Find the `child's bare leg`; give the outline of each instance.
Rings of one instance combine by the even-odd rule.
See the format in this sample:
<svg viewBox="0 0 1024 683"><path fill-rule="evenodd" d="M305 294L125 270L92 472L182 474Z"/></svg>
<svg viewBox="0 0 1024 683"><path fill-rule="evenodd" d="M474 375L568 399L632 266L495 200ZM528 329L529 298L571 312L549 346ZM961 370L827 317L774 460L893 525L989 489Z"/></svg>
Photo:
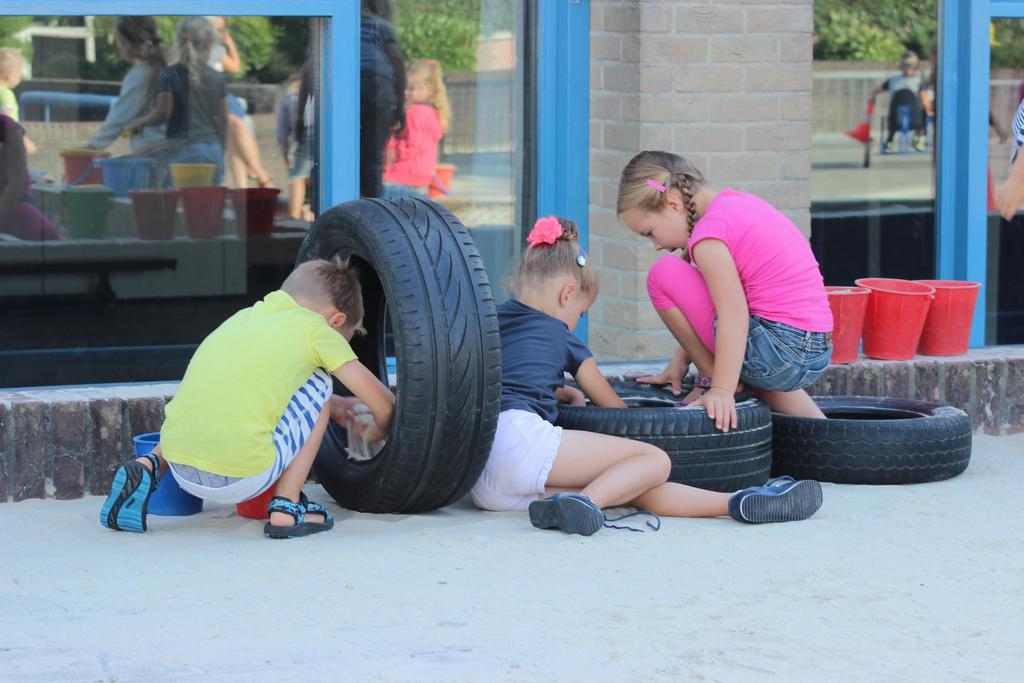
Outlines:
<svg viewBox="0 0 1024 683"><path fill-rule="evenodd" d="M244 189L248 187L248 168L238 149L238 147L233 136L229 135L227 147L227 161L232 177L237 188Z"/></svg>
<svg viewBox="0 0 1024 683"><path fill-rule="evenodd" d="M289 181L288 210L290 216L294 219L301 219L304 217L303 210L303 206L305 202L306 188L306 178L298 178Z"/></svg>
<svg viewBox="0 0 1024 683"><path fill-rule="evenodd" d="M546 484L553 489L568 489L579 491L590 498L599 508L625 504L666 481L670 470L670 463L666 454L652 445L612 436L574 430L563 430L561 443Z"/></svg>
<svg viewBox="0 0 1024 683"><path fill-rule="evenodd" d="M713 370L714 358L712 351L702 342L694 327L678 307L657 312L659 316L686 354L688 360L696 365L700 374L710 376Z"/></svg>
<svg viewBox="0 0 1024 683"><path fill-rule="evenodd" d="M298 501L302 488L305 483L322 441L331 415L331 403L330 398L321 411L309 436L297 455L283 472L276 485L275 495L284 497L294 501ZM295 525L295 519L288 514L281 512L272 512L269 520L272 525L281 527ZM309 522L325 522L323 515L316 513L309 513Z"/></svg>
<svg viewBox="0 0 1024 683"><path fill-rule="evenodd" d="M228 115L228 138L235 151L235 155L240 158L246 170L242 177L247 178L247 172L249 168L254 172L261 187L269 186L272 180L263 165L258 144L242 118L234 115Z"/></svg>
<svg viewBox="0 0 1024 683"><path fill-rule="evenodd" d="M709 491L673 482L667 482L648 491L630 502L634 506L663 516L684 517L711 517L728 515L728 502L732 494Z"/></svg>
<svg viewBox="0 0 1024 683"><path fill-rule="evenodd" d="M762 391L761 398L770 406L773 411L792 416L826 419L824 414L806 391L802 389L787 392L777 391Z"/></svg>

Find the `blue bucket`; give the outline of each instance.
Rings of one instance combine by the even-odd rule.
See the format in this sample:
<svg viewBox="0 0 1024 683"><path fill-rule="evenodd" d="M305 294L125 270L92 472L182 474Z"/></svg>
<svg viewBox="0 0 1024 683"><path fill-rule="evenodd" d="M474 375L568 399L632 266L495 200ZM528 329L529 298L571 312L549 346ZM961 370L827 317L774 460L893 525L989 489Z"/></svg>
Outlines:
<svg viewBox="0 0 1024 683"><path fill-rule="evenodd" d="M150 188L150 180L152 160L148 158L136 157L123 157L100 159L93 161L103 167L103 183L112 189L116 197L127 197L129 190Z"/></svg>
<svg viewBox="0 0 1024 683"><path fill-rule="evenodd" d="M149 514L165 516L186 516L201 512L203 507L203 500L182 490L171 472L167 471L160 479L158 487L152 494L149 501L147 510ZM159 442L160 432L152 432L133 437L134 448L136 457L140 457L149 453Z"/></svg>

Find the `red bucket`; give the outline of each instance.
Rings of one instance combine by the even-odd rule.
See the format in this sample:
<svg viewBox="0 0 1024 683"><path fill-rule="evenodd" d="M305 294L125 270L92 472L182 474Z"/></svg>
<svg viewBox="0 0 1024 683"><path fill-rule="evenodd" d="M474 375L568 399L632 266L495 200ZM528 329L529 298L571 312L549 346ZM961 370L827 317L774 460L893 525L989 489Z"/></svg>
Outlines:
<svg viewBox="0 0 1024 683"><path fill-rule="evenodd" d="M428 188L428 197L432 199L447 195L451 193L451 185L454 174L456 170L456 166L451 164L438 164L435 169L435 173Z"/></svg>
<svg viewBox="0 0 1024 683"><path fill-rule="evenodd" d="M247 188L230 190L232 204L236 217L239 235L268 234L272 232L273 222L277 206L277 198L281 191L276 188Z"/></svg>
<svg viewBox="0 0 1024 683"><path fill-rule="evenodd" d="M871 291L865 287L827 286L826 289L834 321L832 338L833 346L832 363L849 363L858 359L858 353L869 296Z"/></svg>
<svg viewBox="0 0 1024 683"><path fill-rule="evenodd" d="M967 352L976 302L980 286L978 282L947 280L916 280L935 289L935 297L930 307L924 326L918 347L918 353L926 355L945 356L963 355Z"/></svg>
<svg viewBox="0 0 1024 683"><path fill-rule="evenodd" d="M194 238L215 237L224 233L224 210L228 188L217 186L209 187L185 187L180 190L184 207L186 233Z"/></svg>
<svg viewBox="0 0 1024 683"><path fill-rule="evenodd" d="M243 502L236 505L236 510L239 516L251 519L255 519L259 520L268 518L267 509L271 499L274 495L276 488L276 482L268 490L256 497Z"/></svg>
<svg viewBox="0 0 1024 683"><path fill-rule="evenodd" d="M855 285L872 290L868 303L863 332L863 353L871 358L889 360L909 360L914 357L928 311L936 289L923 283L891 278L862 278L855 281Z"/></svg>
<svg viewBox="0 0 1024 683"><path fill-rule="evenodd" d="M180 194L179 190L130 190L128 194L131 198L136 229L139 237L144 240L167 240L173 237L176 224L178 199Z"/></svg>
<svg viewBox="0 0 1024 683"><path fill-rule="evenodd" d="M62 157L64 166L64 177L63 182L68 185L94 185L103 184L104 180L103 167L94 163L95 159L109 158L111 154L95 150L83 148L79 149L65 149L58 154Z"/></svg>

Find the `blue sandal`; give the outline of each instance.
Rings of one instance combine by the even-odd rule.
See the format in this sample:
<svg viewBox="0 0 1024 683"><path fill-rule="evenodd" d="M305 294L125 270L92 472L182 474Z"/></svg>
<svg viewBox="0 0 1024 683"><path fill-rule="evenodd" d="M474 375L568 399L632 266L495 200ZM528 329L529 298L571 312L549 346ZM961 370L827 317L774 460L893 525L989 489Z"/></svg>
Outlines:
<svg viewBox="0 0 1024 683"><path fill-rule="evenodd" d="M103 526L112 530L143 532L147 531L147 510L149 499L157 487L160 479L159 459L154 454L146 454L152 465L152 472L136 459L121 466L116 471L111 487L111 492L101 508L100 521Z"/></svg>
<svg viewBox="0 0 1024 683"><path fill-rule="evenodd" d="M318 503L308 500L304 493L300 493L300 501L297 503L285 497L279 496L274 496L268 506L268 515L273 512L281 512L292 516L295 520L295 524L287 526L277 526L268 521L264 527L264 534L269 538L280 539L301 537L328 530L333 528L333 517L327 509ZM323 522L304 521L307 513L321 514L325 517Z"/></svg>

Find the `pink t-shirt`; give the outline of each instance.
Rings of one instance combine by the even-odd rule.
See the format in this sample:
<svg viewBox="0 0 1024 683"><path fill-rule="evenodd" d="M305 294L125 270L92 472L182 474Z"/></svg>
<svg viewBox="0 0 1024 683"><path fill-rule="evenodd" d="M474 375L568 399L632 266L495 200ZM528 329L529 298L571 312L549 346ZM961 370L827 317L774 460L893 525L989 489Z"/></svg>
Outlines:
<svg viewBox="0 0 1024 683"><path fill-rule="evenodd" d="M726 188L710 202L704 214L695 225L688 243L691 255L695 245L707 238L720 239L729 250L735 263L751 314L811 332L831 332L833 327L832 315L819 266L807 241L794 224L779 211L762 199L753 195Z"/></svg>
<svg viewBox="0 0 1024 683"><path fill-rule="evenodd" d="M387 157L392 160L383 173L383 181L414 187L424 187L429 185L436 170L438 153L438 144L443 136L442 126L436 110L433 106L426 104L413 104L406 112L405 128L399 136L390 138L387 144Z"/></svg>

